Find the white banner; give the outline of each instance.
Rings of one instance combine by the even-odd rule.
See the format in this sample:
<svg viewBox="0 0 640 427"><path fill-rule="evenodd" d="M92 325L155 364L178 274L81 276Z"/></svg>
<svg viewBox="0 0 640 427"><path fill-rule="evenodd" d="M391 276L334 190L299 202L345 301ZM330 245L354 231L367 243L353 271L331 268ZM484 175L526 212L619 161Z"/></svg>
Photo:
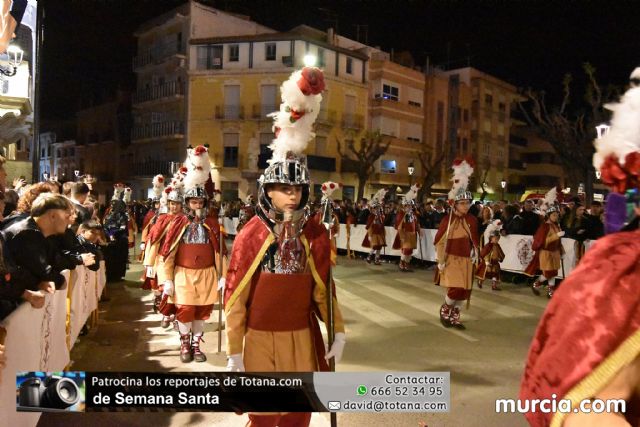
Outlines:
<svg viewBox="0 0 640 427"><path fill-rule="evenodd" d="M98 287L106 283L104 263L101 263L100 271L94 273L82 266L78 266L73 272L71 278L74 282L69 295L69 271L62 272L66 280L64 288L46 296L44 308L34 310L29 303L23 303L0 323L7 332L5 344L6 367L1 371L0 390L0 426L35 426L40 414L16 412L16 373L22 371L63 371L70 361L70 355L67 343L67 297L71 295L70 314L70 322L72 334L69 341L72 346L82 325L86 322L92 311L97 308Z"/></svg>

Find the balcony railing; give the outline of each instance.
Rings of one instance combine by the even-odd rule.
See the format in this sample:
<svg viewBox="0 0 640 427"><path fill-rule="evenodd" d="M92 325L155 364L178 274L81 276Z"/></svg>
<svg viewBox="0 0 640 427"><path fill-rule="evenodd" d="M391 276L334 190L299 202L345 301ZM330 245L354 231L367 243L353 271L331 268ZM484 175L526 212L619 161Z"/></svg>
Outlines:
<svg viewBox="0 0 640 427"><path fill-rule="evenodd" d="M133 103L140 103L155 100L176 96L180 95L184 95L184 84L181 82L168 82L163 84L154 86L138 91L133 97Z"/></svg>
<svg viewBox="0 0 640 427"><path fill-rule="evenodd" d="M252 107L252 119L259 120L271 120L267 115L279 110L279 105L273 104L254 104Z"/></svg>
<svg viewBox="0 0 640 427"><path fill-rule="evenodd" d="M163 160L147 160L145 161L135 162L131 164L132 169L131 170L134 175L139 176L151 176L159 174L167 174L171 167L172 162Z"/></svg>
<svg viewBox="0 0 640 427"><path fill-rule="evenodd" d="M141 53L133 58L133 70L151 64L158 64L163 62L168 58L174 55L179 54L184 55L186 51L186 43L181 43L177 41L156 45L146 51Z"/></svg>
<svg viewBox="0 0 640 427"><path fill-rule="evenodd" d="M346 129L359 129L363 128L364 120L363 116L361 115L349 113L344 113L342 117L342 127Z"/></svg>
<svg viewBox="0 0 640 427"><path fill-rule="evenodd" d="M307 158L307 164L308 168L314 170L318 170L330 172L336 172L336 159L334 158L326 157L322 156L308 155Z"/></svg>
<svg viewBox="0 0 640 427"><path fill-rule="evenodd" d="M215 107L215 119L231 120L235 120L244 119L244 106L238 105L219 105Z"/></svg>
<svg viewBox="0 0 640 427"><path fill-rule="evenodd" d="M135 140L172 136L184 134L184 124L180 121L168 121L170 122L154 123L136 126L133 128L132 135L132 139Z"/></svg>

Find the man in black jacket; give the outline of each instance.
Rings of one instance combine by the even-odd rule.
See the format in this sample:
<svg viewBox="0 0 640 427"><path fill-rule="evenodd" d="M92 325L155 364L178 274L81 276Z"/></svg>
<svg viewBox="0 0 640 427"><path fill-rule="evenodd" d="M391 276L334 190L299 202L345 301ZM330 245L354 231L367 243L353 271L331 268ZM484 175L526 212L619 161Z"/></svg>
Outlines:
<svg viewBox="0 0 640 427"><path fill-rule="evenodd" d="M521 234L528 235L534 235L539 227L541 220L541 216L534 212L534 204L532 200L526 200L522 211L520 215L522 219L521 224Z"/></svg>
<svg viewBox="0 0 640 427"><path fill-rule="evenodd" d="M51 193L42 193L33 203L30 216L14 223L2 231L4 242L4 259L9 274L17 279L10 284L15 292L26 290L36 293L41 292L53 293L57 289L61 289L65 282L64 278L54 267L55 262L52 258L46 238L55 235L64 233L74 208L66 197ZM45 300L38 298L42 303Z"/></svg>

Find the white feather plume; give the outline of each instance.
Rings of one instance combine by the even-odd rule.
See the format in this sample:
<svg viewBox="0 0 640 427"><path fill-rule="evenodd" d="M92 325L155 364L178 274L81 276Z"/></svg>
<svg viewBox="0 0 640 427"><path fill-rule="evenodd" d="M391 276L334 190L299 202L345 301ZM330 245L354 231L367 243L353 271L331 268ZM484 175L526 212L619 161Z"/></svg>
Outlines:
<svg viewBox="0 0 640 427"><path fill-rule="evenodd" d="M453 171L453 175L451 179L453 183L452 188L448 195L449 200L454 200L457 195L462 192L467 190L468 185L470 176L473 174L474 169L466 160L462 160L459 164L454 164L452 167Z"/></svg>
<svg viewBox="0 0 640 427"><path fill-rule="evenodd" d="M132 194L132 190L130 187L126 187L124 190L123 202L127 204L129 204L131 201Z"/></svg>
<svg viewBox="0 0 640 427"><path fill-rule="evenodd" d="M211 167L207 148L203 146L197 146L199 147L187 149L187 162L186 160L187 172L184 181L184 186L186 189L190 189L198 187L203 187L209 178L211 170Z"/></svg>
<svg viewBox="0 0 640 427"><path fill-rule="evenodd" d="M488 225L484 233L484 240L487 244L490 240L490 237L492 233L496 231L500 231L502 228L502 222L499 220L495 220L488 224Z"/></svg>
<svg viewBox="0 0 640 427"><path fill-rule="evenodd" d="M557 200L557 191L556 187L553 187L546 193L544 198L539 208L539 212L543 215L545 215L549 208L555 205Z"/></svg>
<svg viewBox="0 0 640 427"><path fill-rule="evenodd" d="M609 104L606 106L613 111L610 127L608 133L595 140L595 145L596 151L593 158L593 165L598 171L608 156L613 154L618 158L621 165L624 166L625 157L630 153L640 151L640 86L633 85L622 97L619 103ZM640 67L632 71L631 78L636 78L640 77Z"/></svg>
<svg viewBox="0 0 640 427"><path fill-rule="evenodd" d="M281 95L282 101L279 111L268 115L274 119L273 128L277 135L270 146L273 153L272 159L268 162L281 161L287 158L287 153L291 152L298 155L303 153L309 142L315 135L312 131L314 123L319 113L322 98L321 94L313 95L304 95L297 84L302 75L302 70L297 70L281 85ZM299 119L292 121L292 111L299 113L304 113Z"/></svg>
<svg viewBox="0 0 640 427"><path fill-rule="evenodd" d="M384 201L385 195L386 197L387 190L386 188L382 188L376 192L372 199L373 204L382 204Z"/></svg>
<svg viewBox="0 0 640 427"><path fill-rule="evenodd" d="M413 200L417 197L420 186L419 184L413 184L410 189L405 195L404 200L405 202L409 202Z"/></svg>
<svg viewBox="0 0 640 427"><path fill-rule="evenodd" d="M152 182L153 188L153 192L156 198L160 198L162 195L163 191L165 187L164 179L164 175L158 174L153 178Z"/></svg>

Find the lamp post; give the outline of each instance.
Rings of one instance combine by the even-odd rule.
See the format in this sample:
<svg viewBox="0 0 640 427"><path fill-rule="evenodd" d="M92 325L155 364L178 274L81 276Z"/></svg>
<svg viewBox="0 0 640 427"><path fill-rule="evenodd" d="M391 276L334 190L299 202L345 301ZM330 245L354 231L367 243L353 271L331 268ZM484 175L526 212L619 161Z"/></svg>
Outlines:
<svg viewBox="0 0 640 427"><path fill-rule="evenodd" d="M409 177L410 177L409 183L409 187L411 187L413 179L413 175L415 171L415 169L413 161L409 163L408 168Z"/></svg>
<svg viewBox="0 0 640 427"><path fill-rule="evenodd" d="M601 179L601 175L602 175L600 170L596 170L595 173L597 180L600 180Z"/></svg>
<svg viewBox="0 0 640 427"><path fill-rule="evenodd" d="M8 77L12 77L17 73L17 69L22 62L24 53L22 49L15 45L10 45L7 49L6 53L8 57L9 65L10 69L6 69L0 66L0 73Z"/></svg>
<svg viewBox="0 0 640 427"><path fill-rule="evenodd" d="M600 138L604 136L609 132L610 128L610 126L605 123L601 123L600 125L596 126L597 137Z"/></svg>
<svg viewBox="0 0 640 427"><path fill-rule="evenodd" d="M500 183L501 187L501 200L504 200L504 194L507 183L506 180L502 179Z"/></svg>
<svg viewBox="0 0 640 427"><path fill-rule="evenodd" d="M76 170L78 169L74 170L74 174L76 179L76 182L80 177L80 170Z"/></svg>

